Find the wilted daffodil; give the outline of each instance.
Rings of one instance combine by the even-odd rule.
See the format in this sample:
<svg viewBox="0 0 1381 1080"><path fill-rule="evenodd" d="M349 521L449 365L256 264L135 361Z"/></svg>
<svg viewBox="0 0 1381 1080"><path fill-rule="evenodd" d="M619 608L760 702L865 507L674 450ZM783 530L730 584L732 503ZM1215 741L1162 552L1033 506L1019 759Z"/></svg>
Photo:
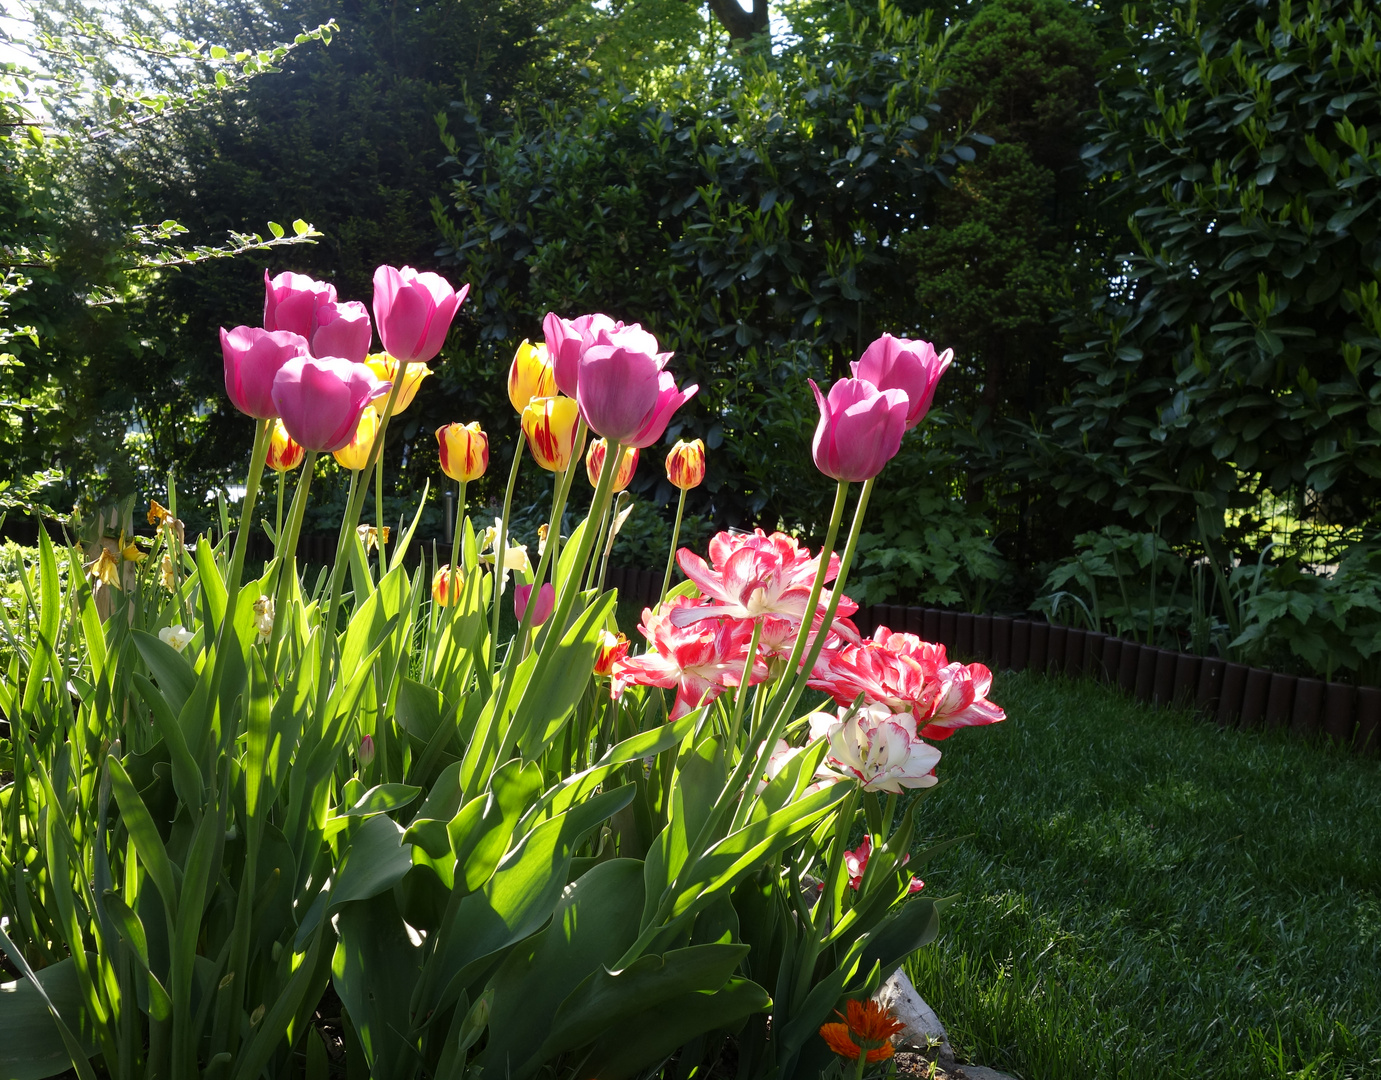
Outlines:
<svg viewBox="0 0 1381 1080"><path fill-rule="evenodd" d="M423 380L433 374L430 368L423 363L408 363L405 368L394 409L395 416L402 412L412 403ZM383 381L392 382L398 378L399 361L384 352L368 356L366 364L376 377Z"/></svg>
<svg viewBox="0 0 1381 1080"><path fill-rule="evenodd" d="M123 560L137 563L142 562L148 555L144 552L140 551L136 543L137 538L127 538L122 531L119 542L120 552Z"/></svg>
<svg viewBox="0 0 1381 1080"><path fill-rule="evenodd" d="M176 579L173 560L169 554L163 554L160 569L160 584L166 591L173 592L176 588Z"/></svg>
<svg viewBox="0 0 1381 1080"><path fill-rule="evenodd" d="M149 509L147 515L147 521L150 526L160 527L167 521L173 520L171 513L167 508L162 506L157 500L151 500Z"/></svg>
<svg viewBox="0 0 1381 1080"><path fill-rule="evenodd" d="M362 524L357 527L357 533L366 552L377 549L381 531L374 525ZM390 535L390 527L384 526L382 530L382 539L385 546L389 543Z"/></svg>
<svg viewBox="0 0 1381 1080"><path fill-rule="evenodd" d="M256 601L254 606L255 618L255 626L260 644L268 641L271 635L275 616L275 603L273 598L268 596L261 596Z"/></svg>
<svg viewBox="0 0 1381 1080"><path fill-rule="evenodd" d="M111 587L120 587L119 563L110 549L103 547L95 560L85 566L87 572L93 579Z"/></svg>

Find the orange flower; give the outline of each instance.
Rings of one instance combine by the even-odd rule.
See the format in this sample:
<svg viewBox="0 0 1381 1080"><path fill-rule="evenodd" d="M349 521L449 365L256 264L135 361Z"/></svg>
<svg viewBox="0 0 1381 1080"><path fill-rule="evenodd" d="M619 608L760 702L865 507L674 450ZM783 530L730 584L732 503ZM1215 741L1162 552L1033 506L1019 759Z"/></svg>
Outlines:
<svg viewBox="0 0 1381 1080"><path fill-rule="evenodd" d="M635 447L624 447L615 477L612 490L616 493L626 489L636 471L640 451ZM591 442L586 455L587 474L592 486L598 487L599 476L603 468L607 446L607 441L601 437Z"/></svg>
<svg viewBox="0 0 1381 1080"><path fill-rule="evenodd" d="M434 601L438 606L449 606L458 603L464 583L464 573L460 570L452 571L450 565L439 567L434 576L432 584L432 593Z"/></svg>
<svg viewBox="0 0 1381 1080"><path fill-rule="evenodd" d="M857 1061L864 1053L868 1063L884 1060L892 1056L895 1051L889 1039L895 1034L903 1030L905 1025L898 1021L876 1001L870 999L864 1002L848 999L847 1004L847 1015L836 1013L844 1023L826 1023L818 1031L832 1051L852 1061Z"/></svg>
<svg viewBox="0 0 1381 1080"><path fill-rule="evenodd" d="M696 439L689 442L679 440L668 453L666 460L666 468L668 479L674 486L682 490L688 490L697 486L704 480L706 466L705 457L705 448L702 440Z"/></svg>

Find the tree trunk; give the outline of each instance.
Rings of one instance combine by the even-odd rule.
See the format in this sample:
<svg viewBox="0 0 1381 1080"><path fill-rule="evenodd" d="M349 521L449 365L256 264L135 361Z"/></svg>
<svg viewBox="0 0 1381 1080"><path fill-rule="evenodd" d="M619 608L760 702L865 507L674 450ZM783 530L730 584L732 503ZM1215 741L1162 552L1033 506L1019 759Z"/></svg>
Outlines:
<svg viewBox="0 0 1381 1080"><path fill-rule="evenodd" d="M768 0L754 0L751 12L744 9L738 0L709 0L710 9L734 40L746 40L758 33L767 31L769 26Z"/></svg>

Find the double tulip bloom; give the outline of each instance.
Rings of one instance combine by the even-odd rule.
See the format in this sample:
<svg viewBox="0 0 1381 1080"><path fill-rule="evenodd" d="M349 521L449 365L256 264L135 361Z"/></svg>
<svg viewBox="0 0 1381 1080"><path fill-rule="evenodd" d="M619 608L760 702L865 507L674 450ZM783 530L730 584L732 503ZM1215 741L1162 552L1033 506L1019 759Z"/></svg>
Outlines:
<svg viewBox="0 0 1381 1080"><path fill-rule="evenodd" d="M355 362L364 362L373 336L368 311L360 301L338 302L335 286L295 273L283 273L271 279L265 270L264 328L269 331L288 331L301 336L307 343L311 355L319 357L339 357Z"/></svg>
<svg viewBox="0 0 1381 1080"><path fill-rule="evenodd" d="M640 451L636 448L625 447L622 452L618 467L615 474L612 490L616 493L624 491L628 486L636 471ZM603 438L592 441L586 455L587 474L592 486L598 487L599 478L604 466L608 443Z"/></svg>
<svg viewBox="0 0 1381 1080"><path fill-rule="evenodd" d="M672 353L659 351L656 338L636 324L625 325L599 313L568 321L549 312L544 321L544 334L558 391L575 398L590 429L612 442L641 449L660 439L676 409L696 394L697 385L679 392L671 375L663 370Z"/></svg>
<svg viewBox="0 0 1381 1080"><path fill-rule="evenodd" d="M470 482L484 475L489 461L489 447L487 435L482 431L478 422L473 422L467 425L452 423L436 430L441 468L448 477L458 482Z"/></svg>
<svg viewBox="0 0 1381 1080"><path fill-rule="evenodd" d="M297 356L282 365L273 381L271 398L289 436L305 449L318 452L334 452L348 446L356 435L366 406L389 392L390 384L375 377L366 366L338 358Z"/></svg>

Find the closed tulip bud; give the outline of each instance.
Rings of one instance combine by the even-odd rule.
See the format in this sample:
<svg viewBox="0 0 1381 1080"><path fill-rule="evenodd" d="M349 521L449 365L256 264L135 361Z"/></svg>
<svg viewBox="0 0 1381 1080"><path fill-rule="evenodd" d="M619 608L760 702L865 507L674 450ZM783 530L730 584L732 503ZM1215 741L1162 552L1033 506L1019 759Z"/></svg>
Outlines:
<svg viewBox="0 0 1381 1080"><path fill-rule="evenodd" d="M825 397L813 380L809 381L816 398L820 416L813 442L813 458L818 469L827 476L840 481L860 481L874 478L898 451L906 425L909 403L906 393L898 389L880 390L862 379L839 379Z"/></svg>
<svg viewBox="0 0 1381 1080"><path fill-rule="evenodd" d="M300 466L305 456L305 449L291 438L281 419L275 421L271 434L269 447L266 453L266 464L274 470L281 473L290 471Z"/></svg>
<svg viewBox="0 0 1381 1080"><path fill-rule="evenodd" d="M530 626L534 628L543 624L552 614L555 604L555 594L553 585L548 581L538 590L536 600L532 600L533 585L516 585L514 596L514 611L516 619L521 623L530 601L534 604L533 615Z"/></svg>
<svg viewBox="0 0 1381 1080"><path fill-rule="evenodd" d="M372 763L375 757L376 751L374 740L371 735L366 734L361 740L358 751L358 760L361 767L368 768Z"/></svg>
<svg viewBox="0 0 1381 1080"><path fill-rule="evenodd" d="M273 380L273 401L291 438L309 451L333 452L348 445L358 428L362 411L373 401L389 391L390 384L377 379L367 367L339 358L296 357L283 365Z"/></svg>
<svg viewBox="0 0 1381 1080"><path fill-rule="evenodd" d="M697 487L703 482L706 470L705 447L703 441L698 438L689 442L682 440L678 441L668 453L666 460L666 471L669 482L674 486L684 491Z"/></svg>
<svg viewBox="0 0 1381 1080"><path fill-rule="evenodd" d="M613 492L621 492L627 488L636 471L639 454L638 448L624 447L620 462L614 478ZM597 486L604 464L607 446L606 440L601 438L591 443L586 455L587 474L592 486Z"/></svg>
<svg viewBox="0 0 1381 1080"><path fill-rule="evenodd" d="M533 398L522 412L521 425L535 459L544 470L555 472L562 471L568 467L573 456L575 435L579 419L579 409L576 402L568 397Z"/></svg>
<svg viewBox="0 0 1381 1080"><path fill-rule="evenodd" d="M637 336L627 335L620 339L638 343L636 348L623 344L613 345L595 344L584 351L578 365L577 400L588 425L596 434L623 445L641 448L659 441L676 410L697 393L698 387L693 385L682 391L677 389L673 376L662 369L670 354L655 352L655 338L640 330Z"/></svg>
<svg viewBox="0 0 1381 1080"><path fill-rule="evenodd" d="M362 411L353 436L347 444L334 452L335 459L342 467L351 470L364 469L368 464L379 422L379 415L373 406L368 406Z"/></svg>
<svg viewBox="0 0 1381 1080"><path fill-rule="evenodd" d="M432 586L432 594L434 602L439 606L445 607L450 606L458 602L464 585L464 572L459 568L452 569L448 564L438 569L433 577Z"/></svg>
<svg viewBox="0 0 1381 1080"><path fill-rule="evenodd" d="M230 331L220 330L226 391L234 407L249 416L259 419L277 418L282 411L272 395L278 373L295 358L308 355L308 341L300 335L286 331L269 331L254 327L240 326Z"/></svg>
<svg viewBox="0 0 1381 1080"><path fill-rule="evenodd" d="M456 313L468 294L469 284L457 292L436 273L419 273L411 267L396 268L384 265L377 268L374 275L373 305L375 321L385 352L403 362L427 362L438 354Z"/></svg>
<svg viewBox="0 0 1381 1080"><path fill-rule="evenodd" d="M363 362L372 339L372 327L367 309L358 301L337 302L335 286L295 273L283 273L271 280L265 270L264 328L270 331L289 331L300 335L307 340L311 354L318 357L328 356L345 358L353 362Z"/></svg>
<svg viewBox="0 0 1381 1080"><path fill-rule="evenodd" d="M436 429L441 468L448 477L459 482L474 481L486 472L489 461L489 446L487 436L481 429L478 421L465 425L454 423Z"/></svg>
<svg viewBox="0 0 1381 1080"><path fill-rule="evenodd" d="M896 338L889 334L884 334L869 345L858 361L850 363L854 377L870 383L879 390L899 389L908 396L907 430L914 428L925 416L933 401L938 382L953 360L953 349L948 349L939 355L932 344L926 341Z"/></svg>
<svg viewBox="0 0 1381 1080"><path fill-rule="evenodd" d="M510 369L508 381L508 394L513 407L521 414L532 399L554 396L557 392L552 361L546 345L524 340L515 353Z"/></svg>
<svg viewBox="0 0 1381 1080"><path fill-rule="evenodd" d="M423 380L434 373L423 363L413 363L402 365L392 356L382 353L372 355L365 361L366 365L379 379L390 383L399 377L399 368L403 366L402 382L394 407L394 415L401 413L412 403Z"/></svg>

